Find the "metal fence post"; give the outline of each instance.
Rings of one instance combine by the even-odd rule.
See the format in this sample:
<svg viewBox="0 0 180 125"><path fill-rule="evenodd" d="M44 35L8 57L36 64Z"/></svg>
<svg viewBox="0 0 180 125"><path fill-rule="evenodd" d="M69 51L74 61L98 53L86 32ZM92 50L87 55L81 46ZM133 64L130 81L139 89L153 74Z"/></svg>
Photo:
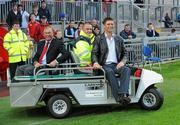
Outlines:
<svg viewBox="0 0 180 125"><path fill-rule="evenodd" d="M119 29L118 31L119 27L118 23L119 25L118 20L119 22L118 17L118 0L116 3L116 34L120 33L119 32Z"/></svg>
<svg viewBox="0 0 180 125"><path fill-rule="evenodd" d="M131 6L131 31L133 28L133 19L134 15L133 11L134 7L133 9L134 4L133 6L133 0L131 0L130 4Z"/></svg>
<svg viewBox="0 0 180 125"><path fill-rule="evenodd" d="M64 34L66 22L66 15L67 17L65 8L66 4L65 6L65 0L63 0L63 12L65 15L64 19L63 17L62 20L62 29L63 39L64 41Z"/></svg>
<svg viewBox="0 0 180 125"><path fill-rule="evenodd" d="M84 0L82 1L83 5L83 19L86 23L85 12L86 14L85 8L86 10L85 5L85 1Z"/></svg>
<svg viewBox="0 0 180 125"><path fill-rule="evenodd" d="M103 26L102 21L103 20L102 17L103 13L102 15L103 12L102 3L103 5L102 0L100 0L100 5L99 3L100 7L100 24L101 32L103 30Z"/></svg>

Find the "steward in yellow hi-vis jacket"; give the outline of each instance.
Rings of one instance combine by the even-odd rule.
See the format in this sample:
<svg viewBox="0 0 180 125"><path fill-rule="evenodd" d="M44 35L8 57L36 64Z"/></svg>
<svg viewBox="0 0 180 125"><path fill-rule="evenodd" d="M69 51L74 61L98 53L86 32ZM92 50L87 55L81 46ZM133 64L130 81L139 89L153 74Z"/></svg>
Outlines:
<svg viewBox="0 0 180 125"><path fill-rule="evenodd" d="M92 25L89 23L85 23L82 30L80 31L80 35L77 39L74 47L73 50L76 56L78 57L81 64L81 66L87 66L91 64L91 55L93 44L94 39L95 37L93 33L92 32Z"/></svg>
<svg viewBox="0 0 180 125"><path fill-rule="evenodd" d="M8 51L9 59L10 67L9 65L10 73L11 80L13 80L13 78L14 78L17 67L17 66L24 65L26 60L27 60L27 55L29 50L29 46L30 42L28 40L26 35L20 28L19 22L16 19L14 22L13 20L13 25L11 30L5 35L4 40L4 44L3 44L5 49Z"/></svg>

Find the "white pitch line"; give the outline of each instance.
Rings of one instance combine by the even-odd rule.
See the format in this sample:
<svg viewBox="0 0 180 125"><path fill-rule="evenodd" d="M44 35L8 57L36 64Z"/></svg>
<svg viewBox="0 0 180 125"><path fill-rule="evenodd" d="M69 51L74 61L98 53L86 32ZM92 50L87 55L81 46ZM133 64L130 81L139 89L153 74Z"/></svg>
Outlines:
<svg viewBox="0 0 180 125"><path fill-rule="evenodd" d="M50 119L44 120L39 122L35 122L27 125L37 125L49 122L49 121L54 120L52 118Z"/></svg>

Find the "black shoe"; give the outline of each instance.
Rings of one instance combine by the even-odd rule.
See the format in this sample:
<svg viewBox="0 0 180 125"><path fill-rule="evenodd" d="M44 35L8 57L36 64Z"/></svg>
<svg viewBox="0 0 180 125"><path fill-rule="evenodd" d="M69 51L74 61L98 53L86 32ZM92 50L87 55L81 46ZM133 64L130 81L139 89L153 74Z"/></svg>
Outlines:
<svg viewBox="0 0 180 125"><path fill-rule="evenodd" d="M124 94L120 94L118 101L118 102L124 106L128 105L131 101L131 99L125 95Z"/></svg>
<svg viewBox="0 0 180 125"><path fill-rule="evenodd" d="M127 105L131 102L131 99L128 97L123 97L123 100L126 106Z"/></svg>

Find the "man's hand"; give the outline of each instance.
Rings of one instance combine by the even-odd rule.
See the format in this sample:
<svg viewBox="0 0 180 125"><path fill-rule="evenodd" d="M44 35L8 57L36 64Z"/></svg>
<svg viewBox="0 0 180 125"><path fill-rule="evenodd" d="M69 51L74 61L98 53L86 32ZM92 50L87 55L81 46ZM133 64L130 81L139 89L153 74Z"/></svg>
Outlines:
<svg viewBox="0 0 180 125"><path fill-rule="evenodd" d="M97 63L94 63L93 66L95 69L101 69L103 67Z"/></svg>
<svg viewBox="0 0 180 125"><path fill-rule="evenodd" d="M34 65L37 69L39 67L43 65L37 62L35 62Z"/></svg>
<svg viewBox="0 0 180 125"><path fill-rule="evenodd" d="M132 35L130 35L129 34L128 39L132 39Z"/></svg>
<svg viewBox="0 0 180 125"><path fill-rule="evenodd" d="M54 67L58 64L56 60L54 60L48 64L46 64L50 67Z"/></svg>
<svg viewBox="0 0 180 125"><path fill-rule="evenodd" d="M124 66L125 64L122 62L121 62L117 64L116 68L118 69Z"/></svg>

